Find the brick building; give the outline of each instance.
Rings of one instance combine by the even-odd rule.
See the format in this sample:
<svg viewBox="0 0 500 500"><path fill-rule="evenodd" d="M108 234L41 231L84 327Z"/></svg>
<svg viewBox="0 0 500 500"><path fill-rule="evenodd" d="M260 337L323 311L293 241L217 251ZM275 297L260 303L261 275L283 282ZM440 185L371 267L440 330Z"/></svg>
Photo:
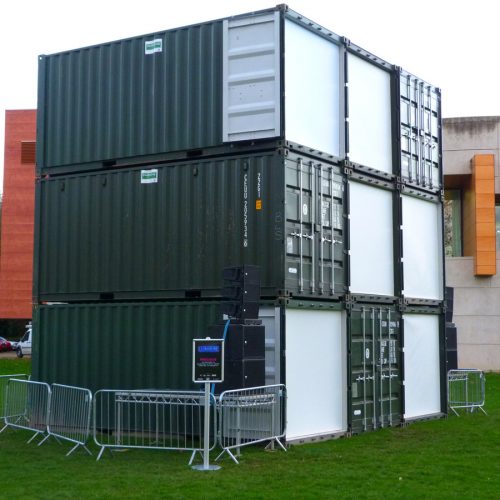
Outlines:
<svg viewBox="0 0 500 500"><path fill-rule="evenodd" d="M7 110L5 116L5 147L0 258L0 319L30 319L32 314L32 283L33 261L34 213L36 114L36 110Z"/></svg>

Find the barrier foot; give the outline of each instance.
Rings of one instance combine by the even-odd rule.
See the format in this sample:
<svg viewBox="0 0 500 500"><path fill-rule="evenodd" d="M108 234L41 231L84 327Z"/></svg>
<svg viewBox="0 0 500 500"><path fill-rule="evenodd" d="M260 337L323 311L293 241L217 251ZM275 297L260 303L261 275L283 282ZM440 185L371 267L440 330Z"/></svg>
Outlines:
<svg viewBox="0 0 500 500"><path fill-rule="evenodd" d="M38 444L38 446L40 446L46 441L50 438L50 434L47 434Z"/></svg>
<svg viewBox="0 0 500 500"><path fill-rule="evenodd" d="M239 465L239 463L235 456L233 455L229 449L225 448L216 458L215 461L217 461L222 457L225 452L227 452L234 462L238 465Z"/></svg>
<svg viewBox="0 0 500 500"><path fill-rule="evenodd" d="M283 451L287 452L287 449L286 448L281 442L278 438L275 438L275 440L282 449Z"/></svg>
<svg viewBox="0 0 500 500"><path fill-rule="evenodd" d="M27 442L28 444L32 442L39 434L43 434L42 433L41 431L37 431Z"/></svg>
<svg viewBox="0 0 500 500"><path fill-rule="evenodd" d="M103 453L106 448L107 447L102 446L104 447L101 447L101 449L96 459L96 461L99 461Z"/></svg>
<svg viewBox="0 0 500 500"><path fill-rule="evenodd" d="M76 450L80 445L80 443L78 443L65 455L68 456Z"/></svg>
<svg viewBox="0 0 500 500"><path fill-rule="evenodd" d="M480 406L478 408L486 415L488 415L486 411Z"/></svg>
<svg viewBox="0 0 500 500"><path fill-rule="evenodd" d="M286 448L281 442L278 438L274 438L266 445L265 450L270 450L274 451L275 450L275 446L274 445L276 441L281 448L281 449L286 452L287 450Z"/></svg>
<svg viewBox="0 0 500 500"><path fill-rule="evenodd" d="M65 455L68 456L74 452L79 446L82 446L89 455L92 456L92 455L91 451L87 448L87 446L81 443L78 443Z"/></svg>
<svg viewBox="0 0 500 500"><path fill-rule="evenodd" d="M203 455L200 450L193 450L193 451L190 458L188 465L192 465L192 464L197 453L200 453L203 459Z"/></svg>
<svg viewBox="0 0 500 500"><path fill-rule="evenodd" d="M8 426L9 425L4 425L0 431L1 434Z"/></svg>
<svg viewBox="0 0 500 500"><path fill-rule="evenodd" d="M264 449L267 450L274 451L275 447L274 446L274 439L272 440L266 445Z"/></svg>

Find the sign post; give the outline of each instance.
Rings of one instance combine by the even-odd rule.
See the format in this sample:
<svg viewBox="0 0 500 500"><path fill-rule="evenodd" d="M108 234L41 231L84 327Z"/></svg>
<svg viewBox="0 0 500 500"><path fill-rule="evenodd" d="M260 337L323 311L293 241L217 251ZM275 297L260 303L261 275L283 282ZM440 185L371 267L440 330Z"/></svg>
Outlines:
<svg viewBox="0 0 500 500"><path fill-rule="evenodd" d="M209 464L210 432L210 387L211 383L219 383L223 381L224 377L224 340L208 338L202 339L193 339L193 383L205 383L205 394L204 405L205 409L204 422L204 442L203 465L194 465L192 468L196 470L218 470L221 466Z"/></svg>

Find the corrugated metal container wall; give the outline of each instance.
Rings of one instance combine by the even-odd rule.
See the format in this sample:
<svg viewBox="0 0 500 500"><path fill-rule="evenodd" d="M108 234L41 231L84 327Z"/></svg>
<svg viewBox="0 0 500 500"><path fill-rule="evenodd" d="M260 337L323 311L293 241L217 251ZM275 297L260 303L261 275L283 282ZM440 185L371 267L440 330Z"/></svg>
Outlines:
<svg viewBox="0 0 500 500"><path fill-rule="evenodd" d="M191 366L192 338L205 337L208 327L220 317L218 302L154 303L88 304L39 306L34 312L33 380L86 387L93 391L103 388L125 388L129 389L150 388L193 389Z"/></svg>
<svg viewBox="0 0 500 500"><path fill-rule="evenodd" d="M281 151L163 165L150 169L123 169L99 173L44 179L39 182L40 198L38 301L152 298L186 298L220 296L223 268L232 265L252 264L261 266L262 296L273 297L290 293L294 295L330 297L344 293L343 182L339 167Z"/></svg>
<svg viewBox="0 0 500 500"><path fill-rule="evenodd" d="M356 433L399 424L402 418L402 360L400 327L401 315L396 311L394 306L388 306L373 304L357 304L349 311L348 324L350 352L350 391L349 420L351 430Z"/></svg>
<svg viewBox="0 0 500 500"><path fill-rule="evenodd" d="M39 58L39 106L37 168L106 161L124 157L134 157L170 151L186 150L212 146L221 143L222 131L221 111L222 107L222 20L104 44ZM148 49L150 42L156 42Z"/></svg>

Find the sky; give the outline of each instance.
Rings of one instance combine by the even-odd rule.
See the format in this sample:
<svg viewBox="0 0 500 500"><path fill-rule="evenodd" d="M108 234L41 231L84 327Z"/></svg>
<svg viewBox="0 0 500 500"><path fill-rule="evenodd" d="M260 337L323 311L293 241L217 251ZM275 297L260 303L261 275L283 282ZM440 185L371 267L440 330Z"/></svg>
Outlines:
<svg viewBox="0 0 500 500"><path fill-rule="evenodd" d="M289 7L337 34L346 37L359 46L441 88L443 117L500 115L500 30L499 25L500 3L495 0L418 0L414 1L390 0L289 0ZM31 109L37 107L37 56L105 42L272 7L276 4L269 0L183 0L179 1L155 0L132 1L128 0L34 0L14 1L0 1L0 152L4 150L5 109ZM3 153L0 157L0 186L3 186Z"/></svg>

